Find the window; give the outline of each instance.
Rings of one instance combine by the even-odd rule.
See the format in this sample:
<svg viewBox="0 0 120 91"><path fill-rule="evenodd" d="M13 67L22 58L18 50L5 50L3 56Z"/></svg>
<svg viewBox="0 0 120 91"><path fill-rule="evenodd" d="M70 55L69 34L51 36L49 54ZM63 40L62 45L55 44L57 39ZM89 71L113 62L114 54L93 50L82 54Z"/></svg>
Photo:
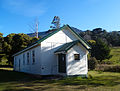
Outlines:
<svg viewBox="0 0 120 91"><path fill-rule="evenodd" d="M28 65L30 60L29 57L29 51L27 54L27 63Z"/></svg>
<svg viewBox="0 0 120 91"><path fill-rule="evenodd" d="M32 54L32 62L33 60L32 64L36 63L35 62L35 51L33 49Z"/></svg>
<svg viewBox="0 0 120 91"><path fill-rule="evenodd" d="M23 54L23 65L25 65L25 54Z"/></svg>
<svg viewBox="0 0 120 91"><path fill-rule="evenodd" d="M21 61L19 58L19 70L20 72L21 65L20 61Z"/></svg>
<svg viewBox="0 0 120 91"><path fill-rule="evenodd" d="M80 54L74 54L74 60L80 60Z"/></svg>
<svg viewBox="0 0 120 91"><path fill-rule="evenodd" d="M17 58L15 56L14 63L14 69L16 69L16 64Z"/></svg>

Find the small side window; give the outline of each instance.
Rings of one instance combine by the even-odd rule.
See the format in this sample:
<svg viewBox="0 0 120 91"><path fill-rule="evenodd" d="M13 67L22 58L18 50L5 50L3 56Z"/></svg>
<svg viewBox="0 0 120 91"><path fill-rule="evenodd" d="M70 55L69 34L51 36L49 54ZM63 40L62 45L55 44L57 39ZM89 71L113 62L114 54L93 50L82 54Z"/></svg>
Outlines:
<svg viewBox="0 0 120 91"><path fill-rule="evenodd" d="M15 56L14 64L14 68L16 68L16 64L17 58Z"/></svg>
<svg viewBox="0 0 120 91"><path fill-rule="evenodd" d="M80 54L74 54L74 60L80 60Z"/></svg>
<svg viewBox="0 0 120 91"><path fill-rule="evenodd" d="M32 54L32 62L33 60L32 64L36 63L35 62L35 51L33 49Z"/></svg>
<svg viewBox="0 0 120 91"><path fill-rule="evenodd" d="M27 63L28 65L30 60L29 57L29 51L27 54Z"/></svg>
<svg viewBox="0 0 120 91"><path fill-rule="evenodd" d="M25 54L23 54L23 65L25 65Z"/></svg>

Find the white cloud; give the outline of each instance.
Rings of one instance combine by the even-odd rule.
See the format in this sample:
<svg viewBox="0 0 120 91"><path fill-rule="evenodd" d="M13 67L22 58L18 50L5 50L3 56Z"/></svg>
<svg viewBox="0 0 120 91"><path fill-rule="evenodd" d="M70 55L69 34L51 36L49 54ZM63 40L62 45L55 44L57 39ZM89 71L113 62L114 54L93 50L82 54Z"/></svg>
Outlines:
<svg viewBox="0 0 120 91"><path fill-rule="evenodd" d="M2 4L3 8L4 8L10 11L10 12L22 15L27 16L39 16L45 13L47 9L45 6L46 6L44 1L40 0L42 1L38 0L40 1L33 0L35 1L31 0L3 0Z"/></svg>

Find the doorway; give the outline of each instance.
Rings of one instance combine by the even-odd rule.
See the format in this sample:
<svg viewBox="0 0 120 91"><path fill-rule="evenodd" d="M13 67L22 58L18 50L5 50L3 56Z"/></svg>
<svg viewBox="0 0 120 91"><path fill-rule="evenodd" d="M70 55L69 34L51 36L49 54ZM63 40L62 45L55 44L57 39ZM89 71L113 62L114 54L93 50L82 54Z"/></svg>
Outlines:
<svg viewBox="0 0 120 91"><path fill-rule="evenodd" d="M66 73L66 54L58 54L58 72L61 73Z"/></svg>
<svg viewBox="0 0 120 91"><path fill-rule="evenodd" d="M20 70L20 58L19 60L19 72Z"/></svg>

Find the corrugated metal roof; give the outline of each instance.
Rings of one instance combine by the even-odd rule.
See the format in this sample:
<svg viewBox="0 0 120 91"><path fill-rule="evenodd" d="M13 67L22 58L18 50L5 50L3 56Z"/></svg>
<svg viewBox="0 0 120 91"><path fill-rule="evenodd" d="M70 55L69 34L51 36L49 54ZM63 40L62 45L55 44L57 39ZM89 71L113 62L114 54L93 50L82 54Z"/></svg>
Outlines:
<svg viewBox="0 0 120 91"><path fill-rule="evenodd" d="M63 45L57 50L53 53L60 53L60 52L64 53L68 51L70 49L75 45L81 41L77 40L76 41L70 42Z"/></svg>

